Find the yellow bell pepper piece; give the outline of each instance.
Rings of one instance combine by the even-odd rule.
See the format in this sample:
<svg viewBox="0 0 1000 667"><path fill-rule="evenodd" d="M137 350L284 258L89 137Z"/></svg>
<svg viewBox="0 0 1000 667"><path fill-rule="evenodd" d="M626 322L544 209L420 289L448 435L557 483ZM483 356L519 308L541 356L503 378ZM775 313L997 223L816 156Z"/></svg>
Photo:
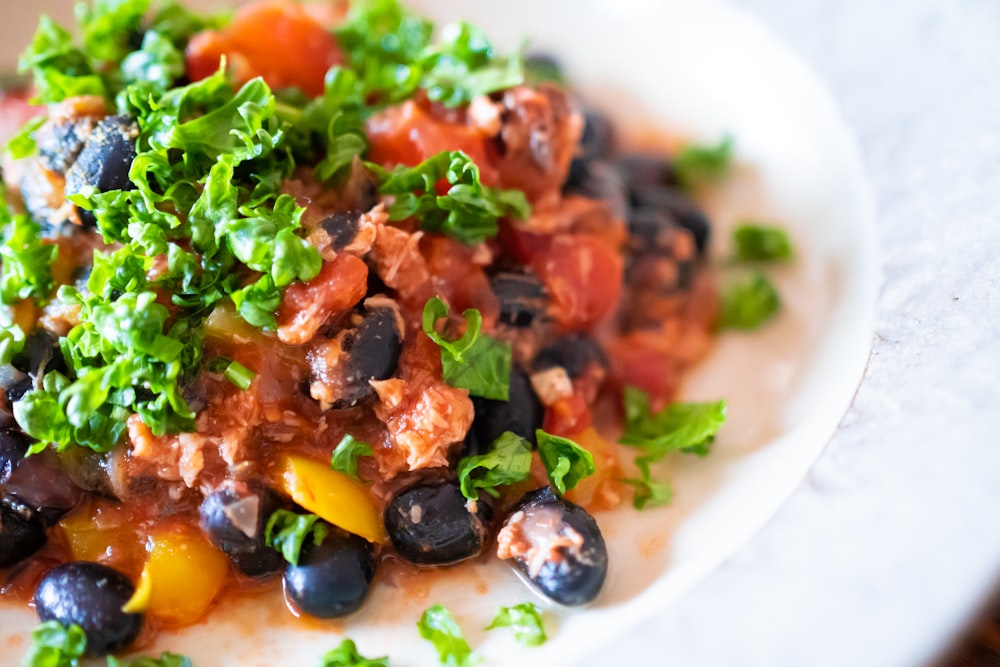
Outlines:
<svg viewBox="0 0 1000 667"><path fill-rule="evenodd" d="M306 457L288 454L279 457L277 468L277 482L280 488L299 505L334 525L376 543L385 544L388 540L381 517L368 490L362 483L330 467L326 464Z"/></svg>
<svg viewBox="0 0 1000 667"><path fill-rule="evenodd" d="M125 514L110 502L98 501L86 501L60 520L57 525L62 534L74 560L81 561L99 562L133 575L137 573L142 562L144 549L141 539Z"/></svg>
<svg viewBox="0 0 1000 667"><path fill-rule="evenodd" d="M187 625L196 622L206 613L225 583L229 565L227 557L198 532L190 529L164 527L149 535L149 554L140 579L140 590L144 579L148 581L149 591L145 607L146 613L170 624Z"/></svg>

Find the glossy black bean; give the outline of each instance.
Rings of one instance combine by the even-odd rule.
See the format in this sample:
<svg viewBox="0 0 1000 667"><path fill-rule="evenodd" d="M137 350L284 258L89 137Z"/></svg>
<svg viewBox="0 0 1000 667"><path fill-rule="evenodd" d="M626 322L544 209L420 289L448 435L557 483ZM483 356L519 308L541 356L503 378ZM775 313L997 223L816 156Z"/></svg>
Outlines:
<svg viewBox="0 0 1000 667"><path fill-rule="evenodd" d="M615 162L624 181L629 188L636 189L654 186L662 186L677 187L679 183L672 164L662 153L628 153L617 158Z"/></svg>
<svg viewBox="0 0 1000 667"><path fill-rule="evenodd" d="M274 491L257 482L235 482L206 496L200 506L200 524L212 543L223 551L240 571L249 576L260 576L279 570L284 562L280 553L265 543L265 528L270 515L284 505Z"/></svg>
<svg viewBox="0 0 1000 667"><path fill-rule="evenodd" d="M521 499L507 519L498 537L502 552L505 544L516 544L520 549L514 559L515 566L539 592L558 604L576 606L591 602L599 593L607 576L608 556L604 538L594 518L582 508L555 495L549 486L529 493Z"/></svg>
<svg viewBox="0 0 1000 667"><path fill-rule="evenodd" d="M475 413L467 444L469 453L478 454L488 450L491 444L506 431L511 431L535 444L535 430L541 427L544 414L544 409L531 384L529 377L521 367L514 365L511 370L508 401L503 401L476 397L472 397Z"/></svg>
<svg viewBox="0 0 1000 667"><path fill-rule="evenodd" d="M0 478L3 484L4 493L15 496L33 511L38 513L44 522L51 525L73 508L80 499L81 491L67 476L57 455L52 451L46 450L28 457L23 456L32 441L19 430L8 429L0 431Z"/></svg>
<svg viewBox="0 0 1000 667"><path fill-rule="evenodd" d="M442 482L411 487L397 494L387 506L384 515L385 527L395 550L402 558L420 565L447 565L471 558L482 552L489 537L488 528L492 518L492 510L486 501L477 501L474 513L469 511L469 501L463 496L457 482Z"/></svg>
<svg viewBox="0 0 1000 667"><path fill-rule="evenodd" d="M694 238L699 254L705 252L711 231L711 224L705 215L690 198L680 192L663 187L645 187L631 190L631 199L636 210L649 209L657 209L669 214L676 223L689 231Z"/></svg>
<svg viewBox="0 0 1000 667"><path fill-rule="evenodd" d="M17 369L34 377L38 376L50 371L57 371L64 374L68 371L59 346L58 336L42 328L35 328L25 339L24 345L21 351L12 358L12 365Z"/></svg>
<svg viewBox="0 0 1000 667"><path fill-rule="evenodd" d="M41 621L57 621L65 626L76 624L82 628L87 638L87 656L101 656L123 649L135 640L143 625L143 615L124 613L121 608L134 594L134 586L126 576L111 568L97 563L85 562L73 562L58 566L46 574L38 585L34 598L37 613Z"/></svg>
<svg viewBox="0 0 1000 667"><path fill-rule="evenodd" d="M376 564L374 547L362 538L329 525L329 534L318 547L310 540L304 545L298 566L289 565L286 569L283 580L286 597L303 613L320 618L334 618L344 616L359 609L368 595L374 575Z"/></svg>
<svg viewBox="0 0 1000 667"><path fill-rule="evenodd" d="M538 371L558 366L565 369L570 378L579 378L593 364L608 368L608 360L598 343L591 338L579 333L573 333L558 339L551 345L543 349L537 354L533 363L534 369Z"/></svg>
<svg viewBox="0 0 1000 667"><path fill-rule="evenodd" d="M542 282L532 273L520 273L502 272L491 277L491 287L499 302L500 310L499 318L502 323L519 328L529 327L543 315L549 303L548 295Z"/></svg>
<svg viewBox="0 0 1000 667"><path fill-rule="evenodd" d="M40 549L46 543L46 535L44 526L36 514L12 497L8 497L0 500L0 569L5 568L20 562Z"/></svg>
<svg viewBox="0 0 1000 667"><path fill-rule="evenodd" d="M367 310L359 327L343 338L342 349L348 356L343 366L343 394L334 407L350 407L375 396L370 384L370 380L386 380L395 374L402 349L402 333L395 309L390 307L379 307Z"/></svg>
<svg viewBox="0 0 1000 667"><path fill-rule="evenodd" d="M580 154L585 158L605 158L612 152L614 145L614 136L613 125L606 115L592 108L588 108L583 111L584 126L580 141Z"/></svg>
<svg viewBox="0 0 1000 667"><path fill-rule="evenodd" d="M601 160L581 158L575 158L571 163L566 182L563 188L564 194L574 194L607 202L613 216L621 218L626 216L628 208L628 191L618 171L608 163Z"/></svg>
<svg viewBox="0 0 1000 667"><path fill-rule="evenodd" d="M25 375L19 380L15 382L7 388L6 393L8 401L12 404L20 400L29 391L34 388L34 382L32 378Z"/></svg>
<svg viewBox="0 0 1000 667"><path fill-rule="evenodd" d="M136 140L138 136L138 128L133 120L125 116L110 116L101 120L87 138L76 160L66 175L66 194L81 193L85 187L94 187L100 192L129 189L133 186L127 175L136 154Z"/></svg>
<svg viewBox="0 0 1000 667"><path fill-rule="evenodd" d="M351 244L357 235L359 227L359 221L363 211L357 210L342 212L337 212L325 218L320 224L331 240L331 248L335 251L339 251Z"/></svg>

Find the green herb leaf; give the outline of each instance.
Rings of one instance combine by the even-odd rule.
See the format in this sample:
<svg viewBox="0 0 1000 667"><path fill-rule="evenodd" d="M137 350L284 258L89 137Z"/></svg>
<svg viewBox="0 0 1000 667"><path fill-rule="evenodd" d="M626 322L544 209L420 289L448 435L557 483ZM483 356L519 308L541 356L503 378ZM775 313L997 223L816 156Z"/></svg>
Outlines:
<svg viewBox="0 0 1000 667"><path fill-rule="evenodd" d="M184 656L168 652L163 652L159 658L147 657L141 657L124 663L113 656L107 656L108 667L193 667L192 661L188 658Z"/></svg>
<svg viewBox="0 0 1000 667"><path fill-rule="evenodd" d="M539 456L547 471L550 481L561 496L572 489L584 478L594 473L595 469L593 457L591 453L570 439L549 434L539 428L536 432Z"/></svg>
<svg viewBox="0 0 1000 667"><path fill-rule="evenodd" d="M498 219L502 217L525 219L530 216L530 206L522 192L515 190L499 190L482 185L478 166L462 151L443 151L413 167L397 166L391 173L375 163L365 163L376 174L381 194L395 196L395 201L389 209L390 220L417 219L425 231L442 233L468 245L479 243L496 235L498 230ZM450 186L445 195L437 195L437 184L444 179Z"/></svg>
<svg viewBox="0 0 1000 667"><path fill-rule="evenodd" d="M528 602L509 607L501 607L493 621L486 629L489 630L504 627L510 627L514 629L515 637L520 643L526 646L539 646L548 639L543 626L541 610L532 603Z"/></svg>
<svg viewBox="0 0 1000 667"><path fill-rule="evenodd" d="M344 639L338 646L325 654L322 659L321 667L388 667L389 663L388 657L374 658L366 658L359 653L354 642L349 639Z"/></svg>
<svg viewBox="0 0 1000 667"><path fill-rule="evenodd" d="M57 245L44 243L41 239L41 227L25 215L8 216L5 212L0 212L0 219L3 223L4 231L2 244L0 244L0 299L5 304L12 304L32 296L40 301L47 301L54 285L51 270L51 265L57 255L58 249Z"/></svg>
<svg viewBox="0 0 1000 667"><path fill-rule="evenodd" d="M314 545L319 546L325 539L329 533L329 527L315 514L299 514L286 510L276 510L268 520L265 531L265 543L281 552L286 561L294 566L298 565L301 553L305 540L311 538Z"/></svg>
<svg viewBox="0 0 1000 667"><path fill-rule="evenodd" d="M251 385L256 373L237 362L224 357L220 357L206 364L206 368L209 372L222 373L225 378L242 390L246 391Z"/></svg>
<svg viewBox="0 0 1000 667"><path fill-rule="evenodd" d="M721 177L728 171L732 157L733 139L727 135L719 144L713 146L692 144L684 146L673 161L674 170L682 186L688 190L695 190L704 185Z"/></svg>
<svg viewBox="0 0 1000 667"><path fill-rule="evenodd" d="M362 456L373 456L373 451L370 445L357 440L347 433L336 447L332 455L331 465L333 469L358 479L358 458Z"/></svg>
<svg viewBox="0 0 1000 667"><path fill-rule="evenodd" d="M78 667L86 649L86 636L82 628L76 625L65 627L56 621L47 621L36 627L32 632L32 643L25 660L25 667Z"/></svg>
<svg viewBox="0 0 1000 667"><path fill-rule="evenodd" d="M439 660L442 664L454 667L468 667L479 662L479 658L471 649L450 612L439 603L424 611L417 625L421 637L431 642L438 654Z"/></svg>
<svg viewBox="0 0 1000 667"><path fill-rule="evenodd" d="M623 444L643 449L650 460L657 460L673 450L702 455L706 455L719 429L725 421L727 405L724 400L702 403L672 403L656 413L652 413L648 395L640 389L633 387L625 387L623 394L625 413L625 431L619 442Z"/></svg>
<svg viewBox="0 0 1000 667"><path fill-rule="evenodd" d="M106 96L106 91L103 79L96 74L86 54L74 45L72 34L44 14L40 20L32 43L22 55L19 64L19 72L31 71L37 96L31 101L46 104L61 101L66 98L81 95L91 95Z"/></svg>
<svg viewBox="0 0 1000 667"><path fill-rule="evenodd" d="M11 157L16 160L25 158L35 153L37 146L34 138L34 134L48 118L44 114L33 118L26 122L7 142L6 149Z"/></svg>
<svg viewBox="0 0 1000 667"><path fill-rule="evenodd" d="M88 4L79 3L76 8L77 17L82 29L85 52L96 61L111 62L117 63L131 50L130 41L138 34L142 18L150 6L150 0L94 0Z"/></svg>
<svg viewBox="0 0 1000 667"><path fill-rule="evenodd" d="M167 36L155 31L147 31L144 36L141 49L131 53L122 61L121 68L125 83L132 84L143 82L151 84L155 89L165 91L176 81L183 77L185 72L184 55Z"/></svg>
<svg viewBox="0 0 1000 667"><path fill-rule="evenodd" d="M455 341L449 341L435 331L437 320L448 317L449 307L436 295L425 304L422 317L422 329L440 347L444 380L451 386L468 389L471 394L496 400L508 400L511 368L511 348L508 344L481 333L482 316L477 309L467 309L463 314L466 323L465 334Z"/></svg>
<svg viewBox="0 0 1000 667"><path fill-rule="evenodd" d="M419 61L424 72L421 83L430 100L451 107L469 103L474 98L519 85L525 81L523 61L519 54L511 58L500 58L485 34L478 28L466 22L457 22L445 26L442 31L442 37L440 46L425 49Z"/></svg>
<svg viewBox="0 0 1000 667"><path fill-rule="evenodd" d="M727 329L754 330L774 317L780 309L781 303L780 296L775 287L763 273L756 272L746 281L729 283L722 291L720 313L720 328Z"/></svg>
<svg viewBox="0 0 1000 667"><path fill-rule="evenodd" d="M786 261L792 258L793 254L792 245L786 231L779 227L748 223L744 223L733 229L732 236L735 255L738 260L746 262L775 262Z"/></svg>
<svg viewBox="0 0 1000 667"><path fill-rule="evenodd" d="M463 495L470 500L478 500L478 490L482 489L494 498L499 497L498 486L513 484L522 481L530 475L532 446L528 441L512 432L506 431L493 442L489 451L481 455L466 456L458 462L457 473Z"/></svg>
<svg viewBox="0 0 1000 667"><path fill-rule="evenodd" d="M670 486L652 479L650 466L671 452L676 451L703 456L707 455L719 429L726 420L726 401L699 403L672 403L656 413L652 412L648 395L636 387L625 387L623 394L625 413L625 431L619 442L623 444L638 448L642 453L634 459L640 473L638 478L619 480L632 486L635 491L633 503L637 509L667 504L671 500L672 492Z"/></svg>

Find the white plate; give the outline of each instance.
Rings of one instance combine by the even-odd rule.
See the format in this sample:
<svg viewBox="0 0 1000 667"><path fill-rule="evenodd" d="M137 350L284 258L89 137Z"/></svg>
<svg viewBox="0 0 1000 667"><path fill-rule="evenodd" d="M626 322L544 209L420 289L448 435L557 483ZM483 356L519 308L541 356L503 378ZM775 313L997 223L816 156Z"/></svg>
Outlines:
<svg viewBox="0 0 1000 667"><path fill-rule="evenodd" d="M312 665L344 635L354 638L365 655L391 655L394 665L437 665L433 649L419 638L414 624L424 608L440 601L451 610L487 664L554 667L579 663L592 651L678 599L747 541L795 488L832 433L852 397L867 359L878 279L874 244L874 207L854 142L821 83L781 42L756 21L722 2L675 0L518 0L474 4L457 0L423 0L418 4L436 17L472 19L508 48L532 34L534 47L557 54L592 104L613 112L623 129L658 128L709 141L728 133L735 137L738 167L731 183L709 205L721 240L727 227L744 218L780 221L792 232L798 255L793 265L771 271L786 304L780 318L757 334L724 334L711 356L692 375L683 392L688 399L728 398L731 413L710 458L683 457L671 462L667 473L677 494L671 507L638 513L628 508L598 516L611 546L611 572L604 594L587 610L548 614L551 640L541 648L522 649L504 632L483 632L498 607L531 599L531 595L506 567L496 564L440 572L400 589L381 580L362 613L337 623L291 622L279 599L259 599L214 610L211 622L165 635L143 652L175 651L192 656L196 665ZM0 608L0 663L15 664L35 619L27 610ZM19 12L6 11L0 44L24 42L34 21L31 12L69 3L49 0Z"/></svg>

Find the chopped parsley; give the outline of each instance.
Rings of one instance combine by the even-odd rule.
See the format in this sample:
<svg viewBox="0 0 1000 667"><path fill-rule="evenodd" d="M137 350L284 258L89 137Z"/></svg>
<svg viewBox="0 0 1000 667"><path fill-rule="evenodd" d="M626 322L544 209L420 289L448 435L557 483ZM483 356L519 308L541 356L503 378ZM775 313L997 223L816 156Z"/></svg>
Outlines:
<svg viewBox="0 0 1000 667"><path fill-rule="evenodd" d="M732 232L732 238L735 258L740 261L747 262L780 262L790 260L793 255L793 248L787 232L782 228L771 225L763 225L752 223L744 223L734 228Z"/></svg>
<svg viewBox="0 0 1000 667"><path fill-rule="evenodd" d="M695 190L704 185L720 178L728 171L732 158L733 141L731 136L727 136L715 145L688 144L673 158L673 167L681 186L690 191Z"/></svg>
<svg viewBox="0 0 1000 667"><path fill-rule="evenodd" d="M640 389L633 387L624 387L623 396L625 415L625 431L620 439L621 443L639 449L641 454L634 460L641 476L634 479L622 480L635 488L633 503L637 509L666 504L671 500L672 493L669 486L652 478L650 466L672 452L676 451L703 456L707 455L719 429L725 421L727 405L724 400L702 403L671 403L658 412L652 412L648 395Z"/></svg>
<svg viewBox="0 0 1000 667"><path fill-rule="evenodd" d="M41 227L25 215L10 215L4 207L0 207L0 223L5 228L0 246L0 298L3 304L13 304L24 299L33 298L42 302L47 301L54 287L51 266L56 257L58 249L56 245L43 242L40 235Z"/></svg>
<svg viewBox="0 0 1000 667"><path fill-rule="evenodd" d="M420 636L430 642L437 652L440 662L451 667L469 667L479 662L479 656L472 651L468 643L464 638L460 628L449 611L440 604L436 604L424 611L417 625Z"/></svg>
<svg viewBox="0 0 1000 667"><path fill-rule="evenodd" d="M762 272L754 272L749 278L742 280L735 280L726 285L721 292L720 321L720 328L728 329L753 330L770 320L777 314L781 306L781 298L772 282Z"/></svg>
<svg viewBox="0 0 1000 667"><path fill-rule="evenodd" d="M351 434L346 434L334 450L331 460L331 468L358 480L358 459L363 456L373 456L373 450L371 446L355 439Z"/></svg>
<svg viewBox="0 0 1000 667"><path fill-rule="evenodd" d="M509 607L501 607L493 621L486 629L488 630L505 627L513 628L516 639L525 646L538 646L544 643L547 639L543 624L541 611L535 604L528 602Z"/></svg>
<svg viewBox="0 0 1000 667"><path fill-rule="evenodd" d="M539 456L547 471L549 480L560 495L564 494L575 487L581 480L595 472L595 467L592 454L587 450L570 439L550 434L541 429L537 429L536 434Z"/></svg>
<svg viewBox="0 0 1000 667"><path fill-rule="evenodd" d="M168 652L163 652L159 658L154 658L146 656L131 660L127 662L121 661L112 656L107 656L108 667L193 667L192 661L188 658L184 656Z"/></svg>
<svg viewBox="0 0 1000 667"><path fill-rule="evenodd" d="M24 663L25 667L78 667L81 659L85 655L87 639L83 629L76 625L65 627L56 621L46 621L32 630L32 642Z"/></svg>
<svg viewBox="0 0 1000 667"><path fill-rule="evenodd" d="M526 220L531 210L524 193L518 190L502 190L481 185L479 167L463 151L443 151L412 167L398 166L391 172L376 164L368 163L368 167L376 174L381 195L394 195L395 201L389 208L390 220L417 219L425 231L442 233L468 245L479 243L495 236L498 231L498 219L506 216ZM444 195L438 194L438 185L444 179L450 186Z"/></svg>
<svg viewBox="0 0 1000 667"><path fill-rule="evenodd" d="M484 454L467 456L460 460L457 467L457 474L463 496L471 500L478 500L478 490L483 490L494 498L499 497L498 486L513 484L522 481L530 475L532 455L532 447L528 441L512 432L506 431L492 443L490 450Z"/></svg>
<svg viewBox="0 0 1000 667"><path fill-rule="evenodd" d="M349 639L344 639L338 646L325 654L319 667L388 667L389 663L388 657L372 658L366 658L358 652L355 642Z"/></svg>
<svg viewBox="0 0 1000 667"><path fill-rule="evenodd" d="M464 310L465 332L458 340L450 341L436 331L435 326L439 319L448 317L449 307L436 295L426 302L422 316L422 329L440 348L444 380L451 386L468 389L470 394L496 400L508 400L511 368L511 348L508 344L481 333L482 319L481 313L475 309Z"/></svg>
<svg viewBox="0 0 1000 667"><path fill-rule="evenodd" d="M288 563L294 566L298 565L302 549L307 539L311 539L314 545L319 546L326 538L329 533L329 527L315 514L300 514L287 510L277 510L269 517L265 530L265 543L280 552Z"/></svg>

